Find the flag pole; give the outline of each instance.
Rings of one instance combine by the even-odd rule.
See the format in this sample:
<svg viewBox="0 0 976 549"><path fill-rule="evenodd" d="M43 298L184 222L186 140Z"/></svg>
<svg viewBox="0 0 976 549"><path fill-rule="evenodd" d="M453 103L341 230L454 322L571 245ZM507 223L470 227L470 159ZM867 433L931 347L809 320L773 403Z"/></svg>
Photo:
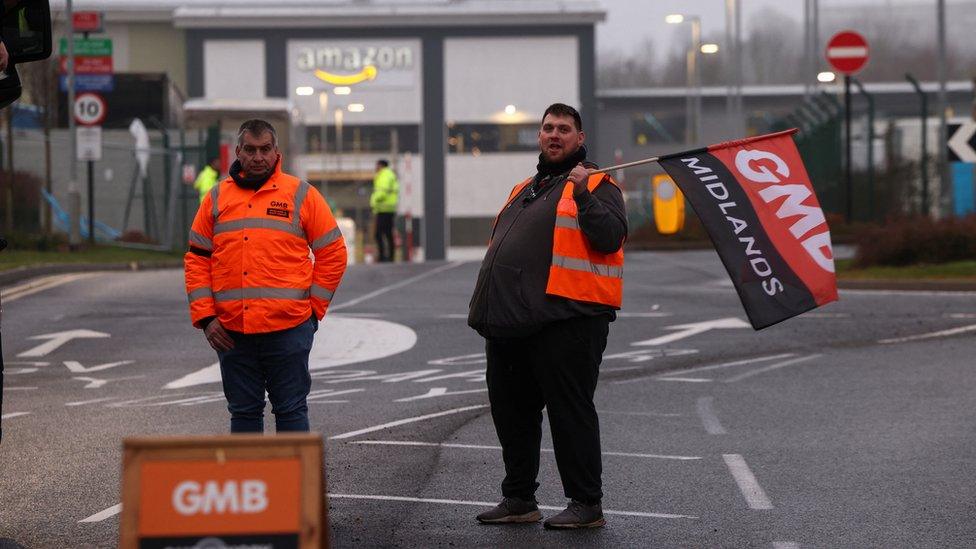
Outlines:
<svg viewBox="0 0 976 549"><path fill-rule="evenodd" d="M707 147L667 154L608 167L602 168L589 172L590 174L605 173L616 170L625 169L637 166L674 158L680 156L699 154L710 151L735 146L739 146L753 142L783 135L791 135L797 132L797 127L769 134L728 141Z"/></svg>

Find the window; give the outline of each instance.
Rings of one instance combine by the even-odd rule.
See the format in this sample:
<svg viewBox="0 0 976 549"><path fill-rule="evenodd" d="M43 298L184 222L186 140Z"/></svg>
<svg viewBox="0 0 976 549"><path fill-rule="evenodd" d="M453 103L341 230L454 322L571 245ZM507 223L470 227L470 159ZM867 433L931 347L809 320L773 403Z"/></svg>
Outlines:
<svg viewBox="0 0 976 549"><path fill-rule="evenodd" d="M341 148L342 153L361 153L365 152L386 153L392 152L407 153L419 153L419 125L344 125L341 134L342 139ZM322 138L320 125L305 126L305 135L309 153L323 153L321 144ZM338 152L340 144L337 139L336 127L329 124L326 128L325 144L327 152Z"/></svg>
<svg viewBox="0 0 976 549"><path fill-rule="evenodd" d="M478 124L456 123L448 125L448 151L452 154L477 154L497 152L536 152L538 148L538 124L494 124L486 123Z"/></svg>
<svg viewBox="0 0 976 549"><path fill-rule="evenodd" d="M645 112L634 115L632 119L632 140L635 145L642 146L651 143L664 143L683 142L685 138L685 120L684 115L662 114L655 115L654 113Z"/></svg>

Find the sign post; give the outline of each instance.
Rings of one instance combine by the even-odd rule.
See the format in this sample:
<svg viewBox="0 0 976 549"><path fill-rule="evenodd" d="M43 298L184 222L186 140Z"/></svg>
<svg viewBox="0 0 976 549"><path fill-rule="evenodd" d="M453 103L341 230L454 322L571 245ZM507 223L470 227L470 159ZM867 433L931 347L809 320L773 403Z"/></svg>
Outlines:
<svg viewBox="0 0 976 549"><path fill-rule="evenodd" d="M976 209L976 153L976 119L963 119L947 124L947 139L945 153L947 157L953 187L954 205L954 211L956 215L963 216L973 213Z"/></svg>
<svg viewBox="0 0 976 549"><path fill-rule="evenodd" d="M846 222L851 224L853 213L852 156L851 133L851 76L863 69L869 58L869 48L866 39L858 33L853 31L843 31L834 35L827 44L826 51L826 59L833 68L844 75L845 134L845 170L846 192Z"/></svg>
<svg viewBox="0 0 976 549"><path fill-rule="evenodd" d="M257 546L309 548L329 547L322 437L316 434L288 433L274 436L244 435L126 438L124 442L120 544L122 548Z"/></svg>
<svg viewBox="0 0 976 549"><path fill-rule="evenodd" d="M88 213L89 243L95 245L94 216L94 205L95 201L93 176L94 170L94 162L100 160L102 155L102 133L100 124L104 121L107 111L104 99L99 94L88 92L77 94L73 108L74 120L81 126L77 128L76 152L77 160L87 161L88 191Z"/></svg>

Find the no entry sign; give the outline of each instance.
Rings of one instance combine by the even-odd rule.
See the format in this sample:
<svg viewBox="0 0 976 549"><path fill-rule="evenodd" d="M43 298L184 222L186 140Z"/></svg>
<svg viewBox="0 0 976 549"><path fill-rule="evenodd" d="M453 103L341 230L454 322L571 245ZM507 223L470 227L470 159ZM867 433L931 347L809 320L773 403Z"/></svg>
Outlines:
<svg viewBox="0 0 976 549"><path fill-rule="evenodd" d="M869 58L869 48L866 39L858 33L853 31L843 31L834 35L827 44L826 51L826 59L835 70L846 75L853 75L862 69L866 64Z"/></svg>

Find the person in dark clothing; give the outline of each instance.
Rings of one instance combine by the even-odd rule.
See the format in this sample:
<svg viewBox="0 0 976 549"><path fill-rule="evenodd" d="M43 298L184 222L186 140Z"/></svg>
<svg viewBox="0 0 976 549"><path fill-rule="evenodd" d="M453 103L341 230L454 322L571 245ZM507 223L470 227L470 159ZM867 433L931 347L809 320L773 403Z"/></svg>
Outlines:
<svg viewBox="0 0 976 549"><path fill-rule="evenodd" d="M602 509L602 467L598 418L593 399L610 323L614 320L622 298L623 243L627 233L624 200L618 185L607 175L590 173L598 167L587 160L581 118L573 107L557 103L546 109L538 136L541 151L536 175L517 185L496 220L470 305L468 324L486 338L487 380L492 417L503 452L505 475L502 485L503 500L496 508L476 516L481 523L535 522L542 518L535 499L541 439L542 408L547 408L559 473L569 505L565 510L545 521L545 528L591 528L605 525Z"/></svg>

